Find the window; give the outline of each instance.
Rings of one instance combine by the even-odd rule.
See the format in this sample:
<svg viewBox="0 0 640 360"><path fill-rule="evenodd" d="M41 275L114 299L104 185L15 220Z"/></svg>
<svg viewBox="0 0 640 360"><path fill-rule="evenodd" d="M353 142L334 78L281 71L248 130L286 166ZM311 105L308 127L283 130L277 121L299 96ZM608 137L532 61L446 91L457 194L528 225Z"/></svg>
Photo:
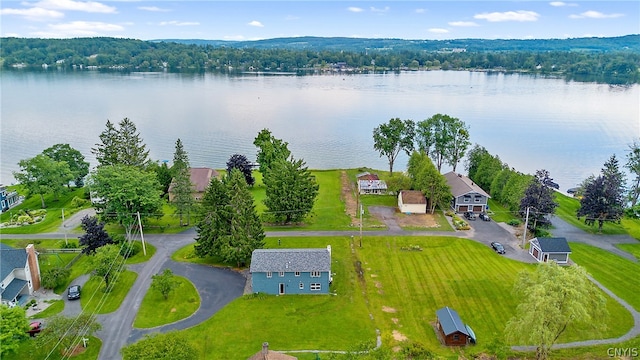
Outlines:
<svg viewBox="0 0 640 360"><path fill-rule="evenodd" d="M469 203L471 198L470 196L466 195L464 197L464 201L465 203Z"/></svg>
<svg viewBox="0 0 640 360"><path fill-rule="evenodd" d="M459 339L459 334L455 334L453 337L454 342L455 341L458 341Z"/></svg>
<svg viewBox="0 0 640 360"><path fill-rule="evenodd" d="M321 275L320 276L320 271L311 271L310 273L310 277L320 277Z"/></svg>
<svg viewBox="0 0 640 360"><path fill-rule="evenodd" d="M302 290L304 289L304 285L301 281L299 284L299 289Z"/></svg>
<svg viewBox="0 0 640 360"><path fill-rule="evenodd" d="M297 271L293 274L297 277L299 277L300 276L300 272L298 271Z"/></svg>
<svg viewBox="0 0 640 360"><path fill-rule="evenodd" d="M480 196L476 196L474 200L476 203L480 203L482 199L482 197Z"/></svg>
<svg viewBox="0 0 640 360"><path fill-rule="evenodd" d="M279 272L279 277L284 277L284 274L286 273L282 272Z"/></svg>
<svg viewBox="0 0 640 360"><path fill-rule="evenodd" d="M272 278L272 272L267 272L266 275L267 278Z"/></svg>
<svg viewBox="0 0 640 360"><path fill-rule="evenodd" d="M319 283L311 283L310 286L310 290L313 291L317 291L321 290L321 284Z"/></svg>

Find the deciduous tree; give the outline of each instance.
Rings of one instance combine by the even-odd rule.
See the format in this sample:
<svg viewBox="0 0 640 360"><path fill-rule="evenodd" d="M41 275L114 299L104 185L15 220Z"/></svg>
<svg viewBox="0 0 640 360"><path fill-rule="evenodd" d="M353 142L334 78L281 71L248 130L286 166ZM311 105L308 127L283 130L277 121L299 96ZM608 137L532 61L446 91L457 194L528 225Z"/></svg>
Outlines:
<svg viewBox="0 0 640 360"><path fill-rule="evenodd" d="M605 325L602 320L606 314L606 300L599 289L590 281L585 270L579 266L561 267L554 262L540 263L534 272L524 270L520 272L513 289L514 294L517 299L522 299L516 310L516 314L507 324L505 331L506 336L509 341L536 345L536 359L547 359L551 348L565 331L573 327L602 329Z"/></svg>
<svg viewBox="0 0 640 360"><path fill-rule="evenodd" d="M528 228L535 234L539 227L547 227L551 225L548 216L553 214L558 204L554 199L554 189L547 185L552 182L549 171L543 169L536 171L536 174L525 191L524 197L520 200L520 214L524 216L529 208Z"/></svg>
<svg viewBox="0 0 640 360"><path fill-rule="evenodd" d="M77 187L82 187L84 184L84 178L89 174L89 162L85 162L85 157L77 150L73 148L68 144L57 144L44 150L42 154L48 156L55 161L59 162L63 161L68 164L73 177L73 181Z"/></svg>
<svg viewBox="0 0 640 360"><path fill-rule="evenodd" d="M188 154L184 149L183 144L179 138L176 142L172 169L173 177L171 189L172 197L172 202L179 216L181 226L183 223L183 216L187 214L187 224L190 224L190 214L195 201L193 197L193 184L191 183L191 179Z"/></svg>
<svg viewBox="0 0 640 360"><path fill-rule="evenodd" d="M380 156L386 156L389 163L390 175L393 175L393 165L400 151L404 150L409 155L414 148L415 124L412 120L402 120L398 118L391 118L388 123L382 124L377 127L373 130L374 149L380 153Z"/></svg>
<svg viewBox="0 0 640 360"><path fill-rule="evenodd" d="M266 188L266 197L264 201L270 215L277 223L284 223L297 222L303 220L311 211L315 202L320 186L316 183L315 178L308 169L302 159L296 161L293 157L289 160L280 160L273 163L270 171L262 178Z"/></svg>
<svg viewBox="0 0 640 360"><path fill-rule="evenodd" d="M436 205L446 204L452 197L450 189L445 179L436 168L429 157L422 151L414 151L409 160L407 171L412 180L412 186L414 190L420 190L427 197L428 203L428 209L430 213L434 213Z"/></svg>
<svg viewBox="0 0 640 360"><path fill-rule="evenodd" d="M59 286L65 284L71 272L70 268L61 267L57 266L57 267L50 268L42 272L41 283L44 288L50 289L54 289Z"/></svg>
<svg viewBox="0 0 640 360"><path fill-rule="evenodd" d="M291 154L288 148L288 143L274 137L268 129L263 129L258 134L254 140L253 144L259 149L257 155L257 161L259 164L259 169L262 174L265 175L271 167L272 163L279 160L287 160Z"/></svg>
<svg viewBox="0 0 640 360"><path fill-rule="evenodd" d="M14 172L13 175L20 183L24 185L30 195L40 195L42 209L46 207L44 199L45 194L53 193L56 199L61 192L65 190L65 186L74 177L67 163L63 161L61 162L56 161L45 155L40 154L32 158L24 160L20 160L18 164L21 168L21 172Z"/></svg>
<svg viewBox="0 0 640 360"><path fill-rule="evenodd" d="M161 293L165 300L167 300L170 293L178 287L180 283L176 279L171 269L166 268L162 273L159 273L152 276L152 280L151 287Z"/></svg>
<svg viewBox="0 0 640 360"><path fill-rule="evenodd" d="M238 154L233 154L226 163L227 167L227 173L230 174L233 169L237 169L244 175L247 185L253 186L255 182L252 172L252 165L244 155Z"/></svg>
<svg viewBox="0 0 640 360"><path fill-rule="evenodd" d="M634 141L629 147L627 155L627 161L625 166L629 171L633 178L631 186L629 190L629 197L630 205L632 208L636 206L640 197L640 142Z"/></svg>
<svg viewBox="0 0 640 360"><path fill-rule="evenodd" d="M0 304L0 357L4 358L18 349L22 340L28 337L27 330L28 332L29 327L24 308L17 306L10 308L4 304Z"/></svg>
<svg viewBox="0 0 640 360"><path fill-rule="evenodd" d="M61 315L54 316L48 319L46 325L36 339L39 348L45 349L52 353L58 348L60 353L69 356L75 346L80 346L82 338L93 335L97 331L101 329L101 325L92 314L84 313L84 312L74 317L69 317Z"/></svg>
<svg viewBox="0 0 640 360"><path fill-rule="evenodd" d="M104 228L104 223L98 221L96 216L88 217L90 216L84 216L81 220L81 226L85 233L79 237L79 243L83 248L82 253L91 255L94 254L97 249L103 246L114 243L113 239L112 239Z"/></svg>
<svg viewBox="0 0 640 360"><path fill-rule="evenodd" d="M599 233L602 231L602 227L605 221L619 221L624 211L625 197L624 174L620 171L618 161L613 154L609 160L605 163L600 175L587 185L585 189L584 195L580 201L580 207L577 212L578 217L585 216L585 222L592 224L597 220Z"/></svg>
<svg viewBox="0 0 640 360"><path fill-rule="evenodd" d="M137 342L122 348L121 352L124 360L194 360L198 358L198 353L186 336L176 332L169 332L169 333L149 335L145 335L145 337Z"/></svg>
<svg viewBox="0 0 640 360"><path fill-rule="evenodd" d="M120 248L116 245L111 244L98 248L92 260L92 264L95 269L93 275L102 278L105 284L104 292L109 292L114 285L119 275L124 269L124 259L120 253Z"/></svg>
<svg viewBox="0 0 640 360"><path fill-rule="evenodd" d="M150 173L131 166L116 165L114 166L100 166L92 176L92 190L97 198L103 199L96 206L103 210L101 218L107 221L117 222L125 228L127 239L131 239L132 230L138 225L137 213L140 213L141 220L161 213L162 203L160 186L154 173Z"/></svg>
<svg viewBox="0 0 640 360"><path fill-rule="evenodd" d="M419 149L423 151L432 158L439 172L444 163L450 164L455 172L458 163L464 156L466 151L470 144L469 137L469 127L462 121L457 118L441 114L437 114L427 119L417 123L417 140Z"/></svg>

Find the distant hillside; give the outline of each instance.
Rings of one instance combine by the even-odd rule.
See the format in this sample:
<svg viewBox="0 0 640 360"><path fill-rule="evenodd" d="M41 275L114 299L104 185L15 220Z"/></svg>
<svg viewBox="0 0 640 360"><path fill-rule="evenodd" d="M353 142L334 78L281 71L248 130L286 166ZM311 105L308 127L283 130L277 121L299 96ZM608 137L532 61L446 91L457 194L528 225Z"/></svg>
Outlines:
<svg viewBox="0 0 640 360"><path fill-rule="evenodd" d="M278 38L253 41L235 41L188 39L169 39L153 40L153 42L171 42L185 44L206 45L217 47L265 49L311 50L320 51L327 50L334 51L338 50L359 52L370 50L395 51L439 51L443 49L464 49L471 52L498 51L530 51L534 52L555 51L582 51L597 52L628 51L640 53L640 34L603 38L594 37L586 38L556 39L506 40L466 39L444 40L414 40L392 39L353 38L343 37L300 37Z"/></svg>

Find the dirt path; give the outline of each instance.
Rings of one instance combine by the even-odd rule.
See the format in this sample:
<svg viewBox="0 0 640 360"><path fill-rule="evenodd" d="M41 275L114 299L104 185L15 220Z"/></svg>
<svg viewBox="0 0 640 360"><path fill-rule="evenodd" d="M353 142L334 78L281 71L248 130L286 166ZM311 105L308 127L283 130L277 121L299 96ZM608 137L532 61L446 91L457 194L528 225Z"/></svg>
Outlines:
<svg viewBox="0 0 640 360"><path fill-rule="evenodd" d="M357 216L357 200L355 196L355 192L356 190L352 182L350 182L346 171L341 171L341 197L344 202L345 206L345 210L346 214L350 217L352 226L360 226L359 220Z"/></svg>

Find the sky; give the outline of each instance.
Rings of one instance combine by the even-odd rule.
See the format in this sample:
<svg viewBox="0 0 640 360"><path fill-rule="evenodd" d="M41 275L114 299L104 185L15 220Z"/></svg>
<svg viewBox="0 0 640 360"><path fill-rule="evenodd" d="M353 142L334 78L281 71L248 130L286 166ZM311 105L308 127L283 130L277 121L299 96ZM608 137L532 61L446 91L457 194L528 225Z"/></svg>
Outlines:
<svg viewBox="0 0 640 360"><path fill-rule="evenodd" d="M146 40L165 39L254 40L284 37L312 36L331 37L390 38L438 40L470 38L497 39L534 39L619 36L640 33L640 1L399 1L215 1L209 0L187 1L136 1L130 0L108 1L52 0L1 0L0 5L0 37L62 38L106 36Z"/></svg>

